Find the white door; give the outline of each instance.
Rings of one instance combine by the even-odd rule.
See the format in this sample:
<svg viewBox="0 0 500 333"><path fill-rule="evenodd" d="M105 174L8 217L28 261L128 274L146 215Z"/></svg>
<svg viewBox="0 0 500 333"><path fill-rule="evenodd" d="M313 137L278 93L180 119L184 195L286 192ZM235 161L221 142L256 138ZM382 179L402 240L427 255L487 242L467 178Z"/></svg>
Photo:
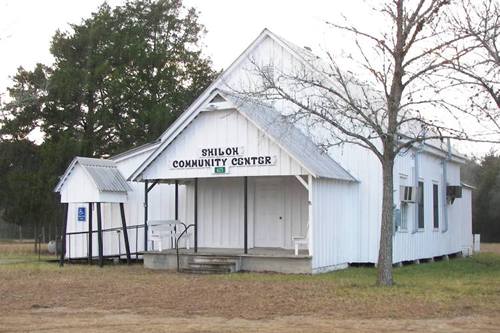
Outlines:
<svg viewBox="0 0 500 333"><path fill-rule="evenodd" d="M255 229L254 242L255 247L284 247L284 197L281 179L277 178L266 178L256 180L255 191Z"/></svg>

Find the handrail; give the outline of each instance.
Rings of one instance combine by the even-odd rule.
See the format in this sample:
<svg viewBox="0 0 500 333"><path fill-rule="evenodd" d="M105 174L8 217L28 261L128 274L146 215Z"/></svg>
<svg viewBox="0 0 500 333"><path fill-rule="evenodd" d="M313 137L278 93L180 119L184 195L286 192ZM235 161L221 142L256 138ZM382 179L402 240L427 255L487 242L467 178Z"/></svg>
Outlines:
<svg viewBox="0 0 500 333"><path fill-rule="evenodd" d="M92 230L90 233L87 229L86 231L68 232L67 231L65 235L68 237L68 245L67 249L68 259L69 261L71 258L71 236L86 235L92 234L92 236L100 231L97 230ZM136 241L135 252L130 252L131 255L134 254L136 255L136 259L138 259L138 255L140 254L137 247L138 244L137 239L138 231L140 228L144 228L145 224L139 224L137 225L131 225L126 227L127 230L135 229L136 231ZM124 227L112 227L114 228L105 229L101 230L102 233L117 231L122 231ZM61 234L61 240L63 236Z"/></svg>
<svg viewBox="0 0 500 333"><path fill-rule="evenodd" d="M88 229L87 231L67 232L66 235L74 235L89 234L89 233ZM112 227L114 228L103 229L102 232L120 231L123 230L123 227ZM135 225L127 226L127 230L134 229L144 228L144 224L139 224L141 225ZM98 233L98 230L92 230L92 234L97 233Z"/></svg>
<svg viewBox="0 0 500 333"><path fill-rule="evenodd" d="M196 225L192 224L186 226L183 222L179 223L182 224L184 226L184 230L183 231L176 239L175 245L176 247L176 253L177 267L177 271L178 273L180 269L179 250L178 243L181 237L187 232L190 227L194 227Z"/></svg>

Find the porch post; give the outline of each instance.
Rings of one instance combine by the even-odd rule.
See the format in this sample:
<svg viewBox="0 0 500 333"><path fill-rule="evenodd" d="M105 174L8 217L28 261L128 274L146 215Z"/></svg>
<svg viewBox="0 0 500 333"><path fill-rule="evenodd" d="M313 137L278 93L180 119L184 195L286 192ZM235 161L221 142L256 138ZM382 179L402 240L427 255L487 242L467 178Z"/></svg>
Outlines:
<svg viewBox="0 0 500 333"><path fill-rule="evenodd" d="M198 178L195 178L194 183L194 252L197 253L198 251L198 202L197 204L198 198Z"/></svg>
<svg viewBox="0 0 500 333"><path fill-rule="evenodd" d="M103 265L103 247L102 228L102 223L101 208L101 204L102 203L98 202L96 203L97 207L97 220L98 238L98 242L99 262L99 266L102 267Z"/></svg>
<svg viewBox="0 0 500 333"><path fill-rule="evenodd" d="M175 180L175 220L178 220L179 216L178 215L178 207L179 209L178 200L178 180Z"/></svg>
<svg viewBox="0 0 500 333"><path fill-rule="evenodd" d="M313 256L313 230L314 232L313 225L313 179L311 175L308 175L308 228L308 232L307 236L308 244L308 248L309 256Z"/></svg>
<svg viewBox="0 0 500 333"><path fill-rule="evenodd" d="M64 206L63 210L64 210L63 218L64 218L62 226L61 239L61 247L60 262L60 266L63 266L66 252L66 230L67 226L68 208L69 204L64 202L63 206ZM56 247L57 249L57 245L56 243Z"/></svg>
<svg viewBox="0 0 500 333"><path fill-rule="evenodd" d="M248 252L248 178L246 175L244 178L244 253L247 254Z"/></svg>
<svg viewBox="0 0 500 333"><path fill-rule="evenodd" d="M128 235L128 230L127 230L125 213L124 208L124 203L120 201L120 209L122 224L124 240L126 253L127 259L127 264L130 264L131 261L130 250Z"/></svg>
<svg viewBox="0 0 500 333"><path fill-rule="evenodd" d="M147 245L148 239L148 228L147 224L148 218L148 182L147 179L144 183L144 252L146 252L148 247Z"/></svg>
<svg viewBox="0 0 500 333"><path fill-rule="evenodd" d="M92 231L93 227L93 203L89 202L88 204L88 208L89 212L88 213L89 219L88 234L89 232L88 245L88 264L91 264L92 262L92 241L93 235Z"/></svg>
<svg viewBox="0 0 500 333"><path fill-rule="evenodd" d="M177 222L179 218L178 213L179 204L178 206L178 181L176 178L175 183L175 205L174 210L175 208L174 216L174 218ZM173 248L175 244L177 237L177 229L175 224L174 227L174 240L171 239L171 247Z"/></svg>

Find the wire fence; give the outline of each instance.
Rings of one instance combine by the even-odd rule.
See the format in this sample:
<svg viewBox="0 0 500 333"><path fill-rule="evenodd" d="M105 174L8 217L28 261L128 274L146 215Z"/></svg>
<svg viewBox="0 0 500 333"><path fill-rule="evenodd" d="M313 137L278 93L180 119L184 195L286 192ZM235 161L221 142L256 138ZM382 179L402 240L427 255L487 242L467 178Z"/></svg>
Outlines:
<svg viewBox="0 0 500 333"><path fill-rule="evenodd" d="M4 221L0 221L0 240L17 240L21 241L26 240L35 240L35 238L43 243L47 243L51 240L57 239L59 235L57 226L52 225L44 226L37 226L34 224L16 225L18 224L8 223Z"/></svg>
<svg viewBox="0 0 500 333"><path fill-rule="evenodd" d="M0 222L0 239L18 239L16 240L35 239L35 230L34 226L30 225L25 225L25 226L8 223L4 222Z"/></svg>

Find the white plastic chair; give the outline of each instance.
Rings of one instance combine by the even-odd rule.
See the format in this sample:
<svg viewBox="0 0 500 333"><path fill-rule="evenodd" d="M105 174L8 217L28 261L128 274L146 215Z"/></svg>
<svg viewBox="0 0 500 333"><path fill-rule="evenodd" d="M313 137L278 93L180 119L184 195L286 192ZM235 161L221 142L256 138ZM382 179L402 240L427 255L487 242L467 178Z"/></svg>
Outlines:
<svg viewBox="0 0 500 333"><path fill-rule="evenodd" d="M150 239L152 243L152 247L154 250L154 246L157 242L158 246L158 250L161 251L165 248L166 250L170 246L163 246L166 239L169 244L173 244L173 247L175 247L175 242L178 236L184 231L184 227L180 221L176 220L149 220L148 224L150 231ZM190 247L190 243L191 229L182 236L186 241L186 248L189 249Z"/></svg>
<svg viewBox="0 0 500 333"><path fill-rule="evenodd" d="M306 236L292 236L292 241L294 245L294 252L295 256L298 256L299 252L299 245L306 245L308 244L309 234L309 224L307 224L307 229L305 235Z"/></svg>

